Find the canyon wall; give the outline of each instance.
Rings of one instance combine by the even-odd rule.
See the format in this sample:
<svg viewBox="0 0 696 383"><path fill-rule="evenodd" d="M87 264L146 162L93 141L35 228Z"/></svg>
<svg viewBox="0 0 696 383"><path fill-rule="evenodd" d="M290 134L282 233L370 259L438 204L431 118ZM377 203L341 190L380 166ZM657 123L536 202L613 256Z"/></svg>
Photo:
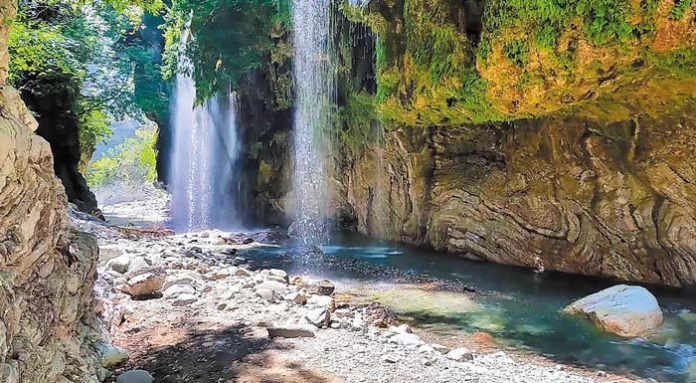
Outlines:
<svg viewBox="0 0 696 383"><path fill-rule="evenodd" d="M587 275L613 277L629 281L681 286L696 284L696 166L690 159L696 151L696 103L692 99L682 112L659 118L639 115L633 120L604 124L568 115L488 126L400 129L387 133L384 144L371 150L346 171L344 177L346 202L354 211L358 230L370 236L425 246L471 259Z"/></svg>
<svg viewBox="0 0 696 383"><path fill-rule="evenodd" d="M0 24L0 153L0 381L9 383L22 382L40 383L49 382L95 382L104 377L104 372L99 366L97 354L91 344L96 333L92 326L92 294L98 250L94 237L70 229L66 215L67 201L64 187L54 174L52 153L48 142L34 133L39 126L22 101L17 91L6 85L7 73L7 31L16 9L14 1L4 0L0 3L1 19Z"/></svg>
<svg viewBox="0 0 696 383"><path fill-rule="evenodd" d="M355 6L343 2L335 26L337 98L335 112L332 190L334 225L374 237L428 247L462 257L533 268L675 286L696 285L696 191L693 187L696 169L689 159L696 153L696 2L671 0L621 1L572 1L562 5L552 1L446 0L381 0ZM263 135L244 143L248 147L284 142L275 153L276 161L249 163L249 169L265 182L249 186L261 215L275 218L292 216L287 200L289 170L282 164L291 145L274 137L276 127L286 138L287 124L272 123Z"/></svg>

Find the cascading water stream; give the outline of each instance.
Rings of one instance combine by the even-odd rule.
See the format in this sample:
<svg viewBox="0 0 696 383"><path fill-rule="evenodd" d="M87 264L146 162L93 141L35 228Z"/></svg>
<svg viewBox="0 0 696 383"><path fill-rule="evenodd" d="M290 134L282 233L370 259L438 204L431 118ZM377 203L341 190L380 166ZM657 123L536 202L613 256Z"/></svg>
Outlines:
<svg viewBox="0 0 696 383"><path fill-rule="evenodd" d="M294 126L294 184L296 219L294 226L295 233L305 245L314 246L327 242L328 236L326 225L328 205L327 180L325 158L328 153L327 131L330 123L330 111L333 94L333 77L330 72L331 58L330 38L331 34L331 13L330 0L294 0L292 5L294 34L294 76L296 91Z"/></svg>
<svg viewBox="0 0 696 383"><path fill-rule="evenodd" d="M191 64L189 60L182 58L180 70L176 80L172 114L173 140L170 177L170 191L172 195L171 208L174 228L179 231L193 231L213 228L224 229L238 227L239 223L234 197L238 188L235 172L239 149L236 124L235 97L231 91L222 92L199 105L195 105L195 84L185 67Z"/></svg>

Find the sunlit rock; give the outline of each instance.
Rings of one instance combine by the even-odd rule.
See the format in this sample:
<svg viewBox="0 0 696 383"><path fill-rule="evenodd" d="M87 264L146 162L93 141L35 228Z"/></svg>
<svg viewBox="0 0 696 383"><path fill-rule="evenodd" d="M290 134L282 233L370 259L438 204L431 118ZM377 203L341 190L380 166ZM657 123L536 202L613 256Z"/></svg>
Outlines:
<svg viewBox="0 0 696 383"><path fill-rule="evenodd" d="M616 285L581 299L571 304L564 309L566 313L585 317L602 330L626 337L635 337L644 335L659 326L663 320L663 315L656 298L646 289L638 286Z"/></svg>

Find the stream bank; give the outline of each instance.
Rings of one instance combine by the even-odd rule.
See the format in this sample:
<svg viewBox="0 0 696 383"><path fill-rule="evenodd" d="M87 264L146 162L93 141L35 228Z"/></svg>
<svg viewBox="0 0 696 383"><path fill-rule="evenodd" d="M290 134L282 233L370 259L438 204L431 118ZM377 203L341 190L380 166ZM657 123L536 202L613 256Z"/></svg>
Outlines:
<svg viewBox="0 0 696 383"><path fill-rule="evenodd" d="M286 236L271 230L246 233L203 232L198 234L170 235L154 213L166 214L166 196L160 193L154 201L135 201L103 208L107 217L114 213L133 221L138 211L147 211L153 221L138 224L157 228L148 232L164 234L149 236L135 228L124 230L95 221L73 220L79 228L93 233L98 237L101 250L97 291L101 316L111 331L113 342L128 352L130 360L115 368L115 374L134 368L141 368L150 372L158 382L260 382L265 381L302 382L412 382L416 381L449 382L469 381L474 382L556 382L633 381L597 370L561 364L532 353L524 353L489 340L486 335L476 334L471 337L444 336L421 327L394 327L378 328L372 325L365 304L372 301L357 302L346 295L351 289L348 279L335 277L336 291L329 305L338 307L328 328L312 328L305 318L326 308L328 297L313 292L312 284L324 276L308 270L299 277L307 284L304 288L296 286L295 273L288 267L291 275L285 280L283 271L268 271L270 258L256 257L259 252L273 253ZM136 299L123 292L124 287L144 273L160 274L164 279L156 295ZM269 337L269 327L287 327L293 330L311 331L312 337L287 339ZM460 361L450 359L443 351L463 347L470 349ZM287 299L294 292L307 294L307 304L301 305ZM270 299L259 289L269 285L279 289ZM427 285L417 281L412 288L423 289ZM405 274L395 273L393 277L402 278ZM446 343L444 347L432 344L436 342ZM389 268L379 268L380 274ZM397 290L405 285L393 285ZM241 253L248 263L238 257Z"/></svg>

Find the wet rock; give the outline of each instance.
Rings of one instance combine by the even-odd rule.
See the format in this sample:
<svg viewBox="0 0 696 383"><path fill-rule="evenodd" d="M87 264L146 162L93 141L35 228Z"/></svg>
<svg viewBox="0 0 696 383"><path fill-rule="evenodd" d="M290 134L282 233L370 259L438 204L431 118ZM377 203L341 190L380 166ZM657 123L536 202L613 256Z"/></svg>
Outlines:
<svg viewBox="0 0 696 383"><path fill-rule="evenodd" d="M309 326L297 325L289 325L287 326L268 327L268 336L272 338L280 337L287 338L310 337L314 337L315 335L314 331L315 329Z"/></svg>
<svg viewBox="0 0 696 383"><path fill-rule="evenodd" d="M255 242L254 239L249 237L250 238L245 238L242 242L242 244L247 245Z"/></svg>
<svg viewBox="0 0 696 383"><path fill-rule="evenodd" d="M116 383L150 383L154 382L154 379L150 373L144 370L131 370L123 373L118 376Z"/></svg>
<svg viewBox="0 0 696 383"><path fill-rule="evenodd" d="M445 356L449 359L457 361L468 361L473 360L473 356L472 352L468 349L463 347L459 347L452 350L448 352Z"/></svg>
<svg viewBox="0 0 696 383"><path fill-rule="evenodd" d="M129 279L124 289L127 294L137 298L141 298L158 295L165 284L165 279L164 275L153 273L144 273Z"/></svg>
<svg viewBox="0 0 696 383"><path fill-rule="evenodd" d="M318 290L317 290L320 295L330 295L334 292L335 288L335 286L330 281L326 280L323 280L319 282L318 286Z"/></svg>
<svg viewBox="0 0 696 383"><path fill-rule="evenodd" d="M232 264L235 266L239 266L248 263L248 260L245 258L240 256L236 256L232 261Z"/></svg>
<svg viewBox="0 0 696 383"><path fill-rule="evenodd" d="M231 255L235 255L237 252L238 251L234 248L226 248L220 251L221 254L230 256Z"/></svg>
<svg viewBox="0 0 696 383"><path fill-rule="evenodd" d="M586 317L596 326L605 331L625 337L635 337L643 335L659 326L663 320L663 315L656 298L645 288L638 286L616 285L581 299L571 304L564 309L565 313Z"/></svg>

